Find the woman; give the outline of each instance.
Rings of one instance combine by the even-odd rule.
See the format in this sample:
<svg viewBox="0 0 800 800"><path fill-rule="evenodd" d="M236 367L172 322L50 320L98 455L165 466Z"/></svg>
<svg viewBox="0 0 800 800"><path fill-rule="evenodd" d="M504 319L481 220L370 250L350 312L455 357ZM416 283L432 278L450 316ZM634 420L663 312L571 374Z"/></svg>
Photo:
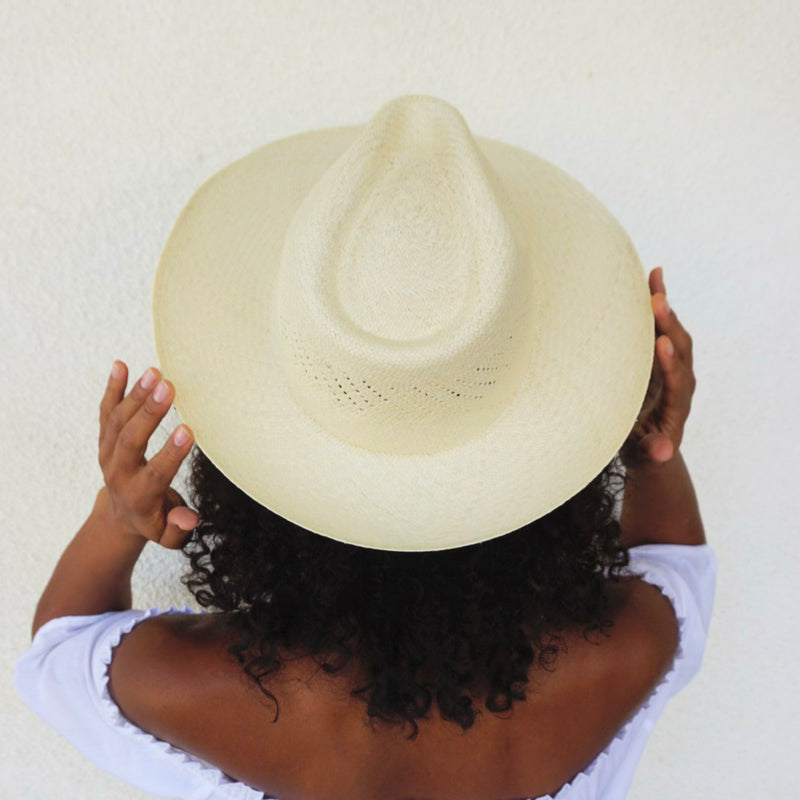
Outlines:
<svg viewBox="0 0 800 800"><path fill-rule="evenodd" d="M354 532L357 516L328 505L329 527L318 532L288 515L269 511L282 505L259 486L239 489L234 437L212 458L196 447L190 480L194 512L169 485L193 440L173 437L151 460L143 460L147 442L178 392L153 368L126 395L127 367L117 361L101 405L99 458L105 481L90 517L64 553L36 609L33 646L18 661L14 679L24 700L96 763L136 785L162 796L299 800L375 799L623 798L652 724L667 700L699 670L711 610L715 564L705 538L692 484L679 448L695 385L691 338L667 304L662 272L650 272L648 293L657 336L647 392L632 431L615 457L588 484L573 464L569 497L557 505L548 498L502 498L502 504L529 503L522 512L531 522L482 536L483 519L441 538L441 523L388 541L385 525ZM130 573L147 540L184 551L192 565L184 581L208 614L131 610ZM399 416L394 428L367 417L352 439L370 427L413 452L413 429L391 439L403 425ZM363 473L357 486L349 474L331 476L368 507L371 476ZM190 411L183 418L208 423L219 408ZM405 489L384 479L386 504ZM582 437L595 430L580 416L572 423ZM478 494L491 477L487 470L469 488ZM217 430L230 435L236 424L230 416ZM238 466L250 458L250 443L240 449ZM271 420L273 443L285 418ZM346 470L351 461L331 461L325 467ZM635 385L619 403L642 397ZM293 454L284 450L282 466L291 471ZM440 432L432 426L419 441L428 442ZM547 401L553 419L562 397ZM293 220L315 218L308 207ZM486 427L497 418L475 413ZM419 483L420 499L434 482ZM617 522L614 500L624 500ZM490 519L504 516L497 503Z"/></svg>

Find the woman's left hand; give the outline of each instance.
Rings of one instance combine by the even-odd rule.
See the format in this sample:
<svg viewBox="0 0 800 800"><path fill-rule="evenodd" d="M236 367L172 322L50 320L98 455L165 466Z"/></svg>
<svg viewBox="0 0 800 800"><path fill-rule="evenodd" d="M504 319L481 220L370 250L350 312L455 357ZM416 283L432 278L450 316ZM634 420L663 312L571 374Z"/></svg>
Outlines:
<svg viewBox="0 0 800 800"><path fill-rule="evenodd" d="M116 361L107 385L100 407L99 462L103 475L111 513L125 533L146 538L170 549L178 549L199 520L197 512L189 508L179 493L169 486L192 445L192 431L183 424L176 427L164 447L148 461L143 457L150 437L170 407L175 388L170 381L159 382L160 374L156 368L149 368L125 397L128 371L124 362ZM181 444L176 443L175 437L180 431L188 434Z"/></svg>

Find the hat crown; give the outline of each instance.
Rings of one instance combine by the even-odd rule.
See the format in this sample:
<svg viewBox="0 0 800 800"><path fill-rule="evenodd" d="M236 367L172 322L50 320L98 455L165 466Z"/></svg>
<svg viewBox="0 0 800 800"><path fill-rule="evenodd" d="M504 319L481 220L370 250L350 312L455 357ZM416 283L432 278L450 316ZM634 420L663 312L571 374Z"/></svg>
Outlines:
<svg viewBox="0 0 800 800"><path fill-rule="evenodd" d="M370 450L393 453L423 453L447 449L479 433L502 412L528 370L531 351L531 275L525 243L504 188L477 145L459 111L441 99L424 95L408 95L391 100L379 109L341 156L326 170L297 209L286 232L271 311L279 358L295 402L332 436Z"/></svg>

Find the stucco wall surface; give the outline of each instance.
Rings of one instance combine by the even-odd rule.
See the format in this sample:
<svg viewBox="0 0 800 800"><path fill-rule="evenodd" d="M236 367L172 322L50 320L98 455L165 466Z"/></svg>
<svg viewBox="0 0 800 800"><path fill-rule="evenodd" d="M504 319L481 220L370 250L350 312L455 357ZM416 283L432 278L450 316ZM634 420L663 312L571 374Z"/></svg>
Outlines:
<svg viewBox="0 0 800 800"><path fill-rule="evenodd" d="M85 519L102 478L97 463L97 409L112 359L122 358L136 377L155 360L150 321L150 282L172 221L198 185L227 163L272 140L311 128L363 123L388 99L406 93L434 94L457 106L474 132L522 146L564 168L597 195L626 227L646 268L663 265L671 302L694 338L697 388L682 448L696 486L707 534L719 558L718 593L704 667L692 684L671 702L644 752L630 800L796 798L799 696L797 688L800 519L797 364L800 230L800 5L794 2L654 0L550 0L327 1L21 2L5 0L0 6L0 389L2 569L5 610L0 650L6 678L0 686L0 797L142 800L145 794L102 772L29 712L12 690L11 663L27 645L34 606L62 550ZM134 606L193 603L180 584L181 554L147 547L134 575ZM160 447L177 419L172 412L151 444Z"/></svg>

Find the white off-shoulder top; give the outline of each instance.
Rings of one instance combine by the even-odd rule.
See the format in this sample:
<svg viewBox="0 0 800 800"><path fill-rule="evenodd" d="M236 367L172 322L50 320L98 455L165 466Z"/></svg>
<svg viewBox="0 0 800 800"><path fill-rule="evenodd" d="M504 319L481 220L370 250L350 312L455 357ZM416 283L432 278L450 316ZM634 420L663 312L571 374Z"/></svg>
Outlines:
<svg viewBox="0 0 800 800"><path fill-rule="evenodd" d="M17 659L14 669L14 687L28 706L91 760L105 770L139 788L158 796L191 800L262 800L262 792L229 777L214 765L157 738L126 720L108 692L108 669L116 644L141 620L164 613L205 613L171 607L54 618L39 628L29 648ZM628 571L659 587L674 607L679 626L679 644L671 667L640 708L628 719L605 749L588 766L554 795L546 795L535 800L623 800L649 735L668 699L682 689L700 668L712 610L716 579L716 557L708 545L651 544L631 548Z"/></svg>

